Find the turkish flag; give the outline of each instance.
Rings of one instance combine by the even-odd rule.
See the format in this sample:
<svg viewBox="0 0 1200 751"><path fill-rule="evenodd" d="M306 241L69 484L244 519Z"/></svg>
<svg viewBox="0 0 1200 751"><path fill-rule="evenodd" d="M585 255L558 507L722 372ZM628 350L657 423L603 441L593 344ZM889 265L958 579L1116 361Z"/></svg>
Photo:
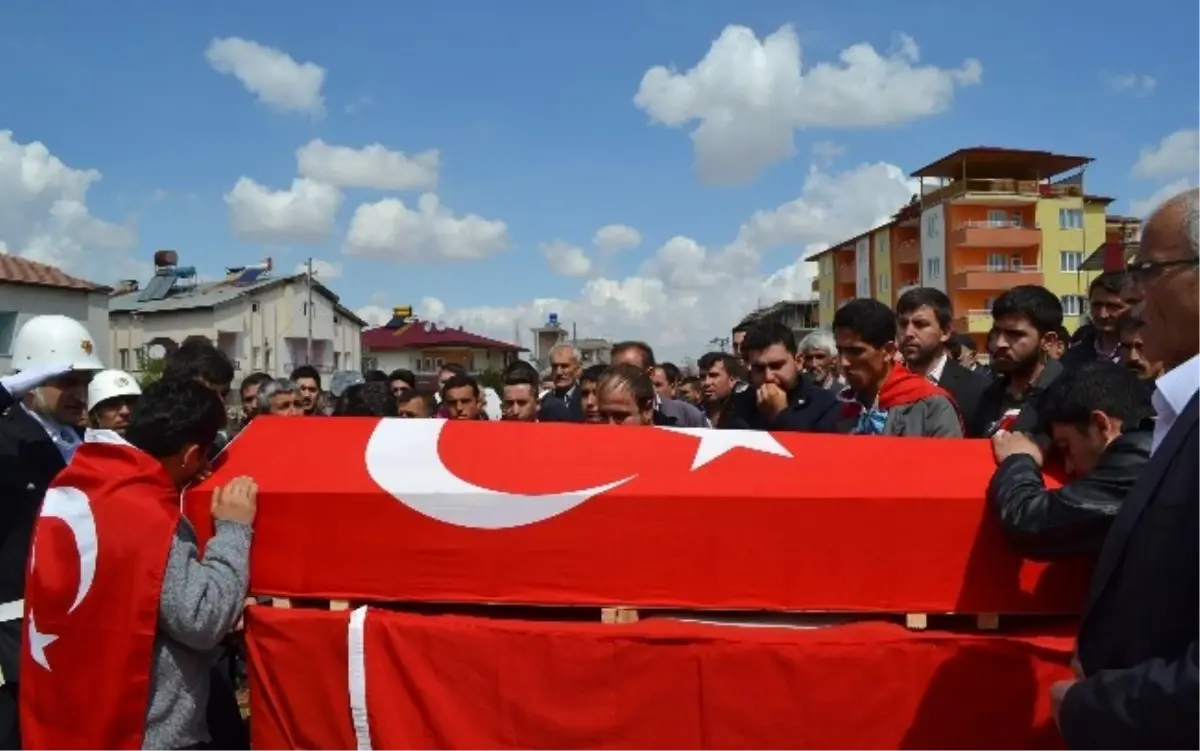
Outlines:
<svg viewBox="0 0 1200 751"><path fill-rule="evenodd" d="M25 616L20 673L20 726L24 749L140 749L143 742L162 580L170 545L180 517L177 489L158 461L107 431L89 431L84 443L47 492L35 529L25 588Z"/></svg>

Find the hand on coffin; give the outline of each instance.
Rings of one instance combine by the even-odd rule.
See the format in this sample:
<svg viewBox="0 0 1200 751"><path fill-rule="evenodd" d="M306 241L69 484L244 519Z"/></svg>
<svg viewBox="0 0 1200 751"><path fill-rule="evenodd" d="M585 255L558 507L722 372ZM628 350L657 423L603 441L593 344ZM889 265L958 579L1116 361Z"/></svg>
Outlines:
<svg viewBox="0 0 1200 751"><path fill-rule="evenodd" d="M998 431L991 439L995 460L998 465L1011 456L1023 454L1031 457L1040 468L1044 462L1044 457L1041 449L1034 440L1022 433L1012 433L1005 431Z"/></svg>
<svg viewBox="0 0 1200 751"><path fill-rule="evenodd" d="M213 491L211 514L214 519L233 522L252 527L256 512L257 485L251 477L240 476L231 480L228 484Z"/></svg>
<svg viewBox="0 0 1200 751"><path fill-rule="evenodd" d="M769 419L773 419L787 407L787 394L779 385L772 383L765 383L757 389L756 398L757 404L761 413Z"/></svg>

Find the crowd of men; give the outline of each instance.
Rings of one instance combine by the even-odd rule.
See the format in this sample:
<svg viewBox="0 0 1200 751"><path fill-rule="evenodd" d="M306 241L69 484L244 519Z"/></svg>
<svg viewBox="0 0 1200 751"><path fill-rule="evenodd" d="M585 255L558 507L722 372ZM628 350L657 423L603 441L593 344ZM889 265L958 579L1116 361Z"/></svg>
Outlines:
<svg viewBox="0 0 1200 751"><path fill-rule="evenodd" d="M1097 568L1082 622L1075 679L1053 687L1055 716L1070 747L1195 748L1197 741L1198 497L1197 393L1200 389L1200 312L1197 190L1171 199L1147 222L1138 254L1124 271L1102 273L1089 286L1090 323L1068 337L1060 299L1040 286L1017 286L996 298L983 354L971 337L953 332L951 301L932 287L908 290L892 308L874 299L854 299L837 310L829 328L797 341L789 327L768 322L734 329L734 352L707 352L694 376L656 358L651 345L631 340L613 346L610 363L584 367L572 346L555 347L547 375L523 360L507 365L497 394L456 365L444 366L430 390L411 371L338 372L326 384L317 370L304 365L282 380L257 372L236 385L242 413L231 427L223 407L235 386L233 364L209 343L188 342L170 355L162 379L143 390L129 373L101 370L83 326L60 316L35 317L18 334L13 356L18 372L0 383L0 745L16 748L22 620L28 613L26 573L39 506L57 476L99 476L113 444L150 457L168 496L196 477L210 458L260 415L307 417L365 416L475 420L491 419L830 433L891 437L982 438L990 441L997 461L987 500L1018 551L1037 559L1092 556ZM235 628L246 592L255 489L249 478L238 478L216 495L217 542L202 558L186 518L171 531L143 744L146 748L243 747L224 667L212 669L220 640ZM94 449L81 428L117 436ZM1048 486L1043 474L1060 475L1063 485ZM62 704L58 719L65 723L73 708ZM189 613L202 619L203 628L185 623Z"/></svg>

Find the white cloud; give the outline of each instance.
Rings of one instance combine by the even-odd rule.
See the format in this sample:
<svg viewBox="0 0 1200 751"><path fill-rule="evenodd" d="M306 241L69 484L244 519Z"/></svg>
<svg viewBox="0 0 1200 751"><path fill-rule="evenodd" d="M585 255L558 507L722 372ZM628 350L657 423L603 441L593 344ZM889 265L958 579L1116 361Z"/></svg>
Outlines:
<svg viewBox="0 0 1200 751"><path fill-rule="evenodd" d="M823 166L828 166L838 158L842 156L846 153L845 147L833 141L824 140L816 142L812 145L812 154L814 161Z"/></svg>
<svg viewBox="0 0 1200 751"><path fill-rule="evenodd" d="M555 240L551 242L539 245L539 250L546 259L551 269L557 274L570 277L584 277L591 273L593 266L592 261L581 248L562 240Z"/></svg>
<svg viewBox="0 0 1200 751"><path fill-rule="evenodd" d="M654 122L678 129L700 121L691 135L701 178L711 184L736 185L753 181L765 167L794 155L794 130L806 128L880 127L900 124L948 110L957 88L980 83L983 68L977 60L967 59L957 70L919 64L919 48L912 38L901 35L897 49L885 57L865 42L843 49L837 62L821 62L804 69L797 34L787 25L760 41L751 29L741 26L728 25L700 62L685 74L659 65L645 72L634 101Z"/></svg>
<svg viewBox="0 0 1200 751"><path fill-rule="evenodd" d="M463 260L482 258L507 249L510 244L507 225L502 221L486 219L474 214L456 216L433 194L424 194L419 199L415 211L398 198L387 198L377 202L360 205L353 215L343 248L346 255L388 259L400 262L413 262L450 259Z"/></svg>
<svg viewBox="0 0 1200 751"><path fill-rule="evenodd" d="M1142 149L1139 158L1130 172L1135 179L1162 179L1183 174L1194 174L1200 165L1200 129L1181 129L1163 137L1157 145Z"/></svg>
<svg viewBox="0 0 1200 751"><path fill-rule="evenodd" d="M593 238L593 245L600 252L604 254L612 254L637 247L642 242L642 234L636 229L627 225L617 224L612 224L599 228Z"/></svg>
<svg viewBox="0 0 1200 751"><path fill-rule="evenodd" d="M1157 81L1153 76L1131 73L1109 74L1102 77L1103 81L1114 91L1140 97L1148 96L1153 93L1157 85Z"/></svg>
<svg viewBox="0 0 1200 751"><path fill-rule="evenodd" d="M0 130L0 249L33 260L57 266L68 272L99 283L113 283L118 277L144 277L150 266L135 261L131 254L137 243L137 233L133 226L111 222L92 216L87 205L87 195L90 188L101 180L101 173L94 169L74 169L56 157L42 142L18 143L11 131Z"/></svg>
<svg viewBox="0 0 1200 751"><path fill-rule="evenodd" d="M350 188L368 188L382 190L404 190L432 188L437 184L440 157L439 150L433 149L409 156L399 151L390 150L378 142L358 149L327 144L322 139L314 139L295 151L300 176L336 186Z"/></svg>
<svg viewBox="0 0 1200 751"><path fill-rule="evenodd" d="M237 37L213 39L204 53L211 68L222 74L234 76L250 92L265 104L282 111L321 115L324 111L324 100L321 94L327 70L312 62L300 63L283 51Z"/></svg>
<svg viewBox="0 0 1200 751"><path fill-rule="evenodd" d="M1177 194L1197 186L1197 181L1193 178L1183 177L1162 186L1144 199L1135 199L1130 201L1130 211L1133 216L1144 218L1160 205Z"/></svg>
<svg viewBox="0 0 1200 751"><path fill-rule="evenodd" d="M330 233L343 197L336 187L305 178L294 178L290 189L272 190L243 175L224 199L229 208L231 230L239 238L255 242L297 242L313 244L323 242Z"/></svg>
<svg viewBox="0 0 1200 751"><path fill-rule="evenodd" d="M326 282L340 278L343 274L343 268L341 264L317 259L313 259L312 263L314 276L320 281ZM307 272L307 263L300 263L295 266L294 274L303 274Z"/></svg>
<svg viewBox="0 0 1200 751"><path fill-rule="evenodd" d="M666 241L628 278L595 277L584 281L577 295L569 298L540 298L505 306L481 306L450 309L438 298L426 298L415 308L418 315L505 340L512 340L514 328L523 332L541 323L554 311L566 325L576 325L580 336L646 339L663 358L695 357L705 351L712 336L725 336L733 324L754 307L784 299L811 298L812 263L803 259L814 250L848 238L888 218L911 198L916 187L896 165L863 164L841 173L826 173L815 167L809 171L799 197L773 209L757 212L743 223L731 243L722 247L707 247L689 237L677 236ZM764 260L770 251L785 251L787 259L782 265L764 268Z"/></svg>

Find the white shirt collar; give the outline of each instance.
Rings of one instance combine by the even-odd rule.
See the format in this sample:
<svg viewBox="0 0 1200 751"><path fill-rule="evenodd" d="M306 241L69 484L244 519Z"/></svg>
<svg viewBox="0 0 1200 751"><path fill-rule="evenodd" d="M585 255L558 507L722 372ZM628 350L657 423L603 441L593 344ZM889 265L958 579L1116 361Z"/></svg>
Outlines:
<svg viewBox="0 0 1200 751"><path fill-rule="evenodd" d="M23 403L21 405L28 415L38 422L59 451L65 462L69 463L81 441L76 430L61 424L50 418L33 411Z"/></svg>
<svg viewBox="0 0 1200 751"><path fill-rule="evenodd" d="M1194 395L1200 390L1200 355L1195 355L1184 363L1168 371L1158 378L1156 382L1156 395L1160 395L1175 415L1180 414Z"/></svg>
<svg viewBox="0 0 1200 751"><path fill-rule="evenodd" d="M944 352L933 362L925 377L935 384L939 384L948 360L948 354Z"/></svg>

